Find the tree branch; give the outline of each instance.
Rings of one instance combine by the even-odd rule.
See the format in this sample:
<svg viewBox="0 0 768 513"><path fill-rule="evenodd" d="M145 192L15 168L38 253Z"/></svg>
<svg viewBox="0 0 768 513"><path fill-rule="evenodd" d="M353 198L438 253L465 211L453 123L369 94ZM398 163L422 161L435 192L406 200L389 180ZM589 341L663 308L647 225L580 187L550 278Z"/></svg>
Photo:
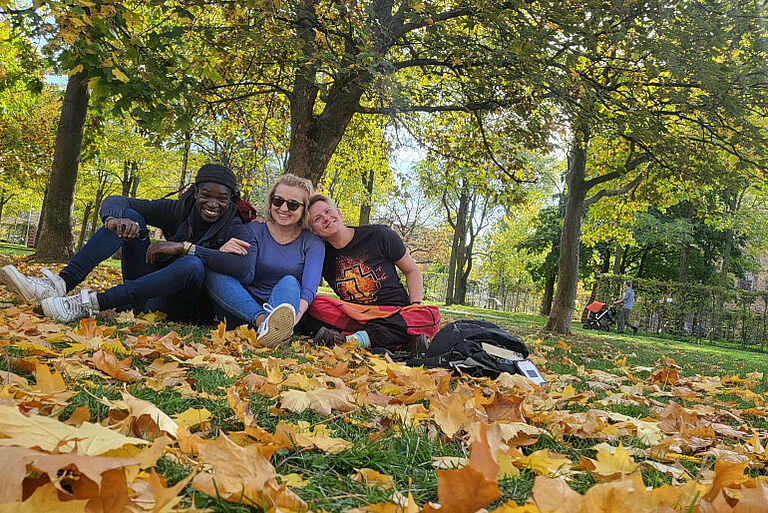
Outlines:
<svg viewBox="0 0 768 513"><path fill-rule="evenodd" d="M620 188L608 190L609 189L603 189L585 200L585 208L589 208L590 206L604 197L613 197L625 194L630 190L637 186L642 180L644 176L641 172L635 179Z"/></svg>

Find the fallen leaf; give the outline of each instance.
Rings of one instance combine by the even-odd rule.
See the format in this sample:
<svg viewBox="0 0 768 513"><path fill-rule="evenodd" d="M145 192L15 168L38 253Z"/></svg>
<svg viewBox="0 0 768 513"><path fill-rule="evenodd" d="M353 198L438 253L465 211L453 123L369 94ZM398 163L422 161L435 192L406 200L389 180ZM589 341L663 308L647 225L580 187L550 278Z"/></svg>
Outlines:
<svg viewBox="0 0 768 513"><path fill-rule="evenodd" d="M0 433L4 438L0 438L0 446L16 446L34 448L49 452L57 451L62 452L71 452L76 450L80 453L95 456L130 445L142 445L148 443L144 440L128 437L97 424L84 422L78 427L70 426L55 419L38 415L25 416L15 407L0 405Z"/></svg>

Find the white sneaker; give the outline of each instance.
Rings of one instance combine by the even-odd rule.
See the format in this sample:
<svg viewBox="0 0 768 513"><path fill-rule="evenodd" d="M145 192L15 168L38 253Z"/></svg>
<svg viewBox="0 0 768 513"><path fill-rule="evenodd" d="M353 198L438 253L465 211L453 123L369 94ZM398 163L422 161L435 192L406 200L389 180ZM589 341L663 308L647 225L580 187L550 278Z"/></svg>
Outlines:
<svg viewBox="0 0 768 513"><path fill-rule="evenodd" d="M41 301L41 306L45 316L66 323L86 317L92 317L99 312L99 307L95 292L85 289L79 293L74 295L62 297L53 297L47 298Z"/></svg>
<svg viewBox="0 0 768 513"><path fill-rule="evenodd" d="M278 346L292 335L293 331L295 316L295 309L291 304L285 303L281 304L274 308L265 303L264 308L268 313L267 318L257 327L257 339L264 347L273 348Z"/></svg>
<svg viewBox="0 0 768 513"><path fill-rule="evenodd" d="M26 276L20 272L12 265L6 265L0 269L0 280L16 294L26 301L34 301L39 303L42 299L53 297L60 297L66 295L66 284L62 278L45 267L41 271L45 277L30 277Z"/></svg>

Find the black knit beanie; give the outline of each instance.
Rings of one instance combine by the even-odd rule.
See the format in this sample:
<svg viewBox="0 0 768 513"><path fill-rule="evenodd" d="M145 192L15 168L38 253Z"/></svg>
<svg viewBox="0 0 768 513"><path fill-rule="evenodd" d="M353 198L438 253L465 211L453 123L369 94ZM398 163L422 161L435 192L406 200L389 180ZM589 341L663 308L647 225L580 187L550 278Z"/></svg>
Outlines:
<svg viewBox="0 0 768 513"><path fill-rule="evenodd" d="M195 180L196 185L207 182L211 182L221 184L229 188L234 196L238 196L237 180L235 175L232 170L225 166L220 164L206 164L201 167L197 173Z"/></svg>

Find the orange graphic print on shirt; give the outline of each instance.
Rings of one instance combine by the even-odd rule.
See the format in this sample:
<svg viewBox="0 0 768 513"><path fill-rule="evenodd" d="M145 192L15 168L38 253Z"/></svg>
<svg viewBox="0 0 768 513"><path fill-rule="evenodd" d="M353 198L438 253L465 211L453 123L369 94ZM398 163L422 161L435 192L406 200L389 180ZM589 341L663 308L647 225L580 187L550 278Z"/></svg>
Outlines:
<svg viewBox="0 0 768 513"><path fill-rule="evenodd" d="M365 255L357 259L346 257L339 258L337 264L335 286L336 292L342 300L358 303L367 304L374 302L376 294L381 288L381 282L386 279L386 274L381 272L381 268L373 269L365 264Z"/></svg>

